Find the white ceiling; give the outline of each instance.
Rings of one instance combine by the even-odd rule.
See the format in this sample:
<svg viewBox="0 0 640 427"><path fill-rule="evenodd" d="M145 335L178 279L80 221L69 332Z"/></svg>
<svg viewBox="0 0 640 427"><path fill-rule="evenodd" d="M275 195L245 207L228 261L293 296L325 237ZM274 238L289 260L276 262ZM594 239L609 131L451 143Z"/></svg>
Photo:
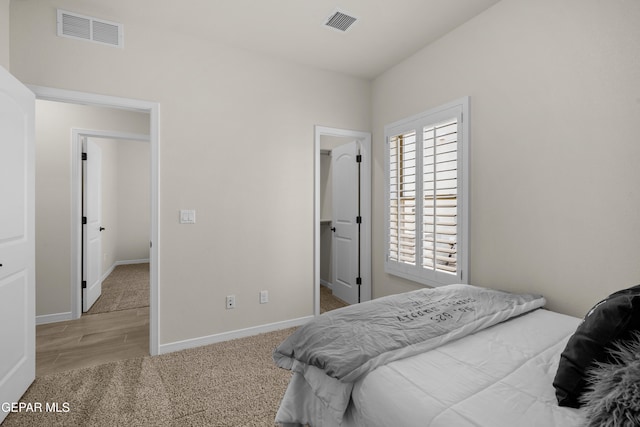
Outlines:
<svg viewBox="0 0 640 427"><path fill-rule="evenodd" d="M95 16L102 19L136 18L171 29L312 66L366 78L373 78L493 5L500 0L181 0L110 0L87 0L78 3L93 13L101 10L111 16ZM336 8L359 19L345 34L324 26L325 20Z"/></svg>

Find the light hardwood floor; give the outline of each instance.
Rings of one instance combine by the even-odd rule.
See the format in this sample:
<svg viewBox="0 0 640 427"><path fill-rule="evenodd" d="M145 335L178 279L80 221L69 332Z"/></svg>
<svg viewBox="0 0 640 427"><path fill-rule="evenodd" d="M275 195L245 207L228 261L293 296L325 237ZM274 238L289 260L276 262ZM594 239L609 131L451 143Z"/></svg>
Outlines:
<svg viewBox="0 0 640 427"><path fill-rule="evenodd" d="M36 377L52 373L96 365L112 361L149 355L149 307L118 311L100 314L84 315L79 319L36 326Z"/></svg>

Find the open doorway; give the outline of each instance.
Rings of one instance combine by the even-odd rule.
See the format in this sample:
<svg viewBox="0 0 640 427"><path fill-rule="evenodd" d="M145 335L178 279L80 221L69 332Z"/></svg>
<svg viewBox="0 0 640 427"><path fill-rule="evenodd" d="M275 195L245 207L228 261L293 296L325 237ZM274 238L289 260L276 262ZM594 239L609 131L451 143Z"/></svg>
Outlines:
<svg viewBox="0 0 640 427"><path fill-rule="evenodd" d="M124 139L130 140L129 144L146 144L148 148L145 162L149 179L147 197L150 201L147 216L147 226L148 239L145 244L148 251L148 265L149 285L148 292L149 304L145 332L148 342L146 354L156 355L159 351L158 302L158 251L159 247L158 232L158 197L159 191L158 168L158 127L159 107L157 103L42 87L30 86L37 99L62 104L110 109L124 114L129 113L146 116L146 124L142 129L137 128L130 132L125 131ZM69 143L69 130L64 138L69 148L60 158L66 157L67 179L66 188L71 188L70 193L64 197L62 202L68 206L68 212L59 215L54 212L41 212L42 215L51 216L50 220L59 225L62 230L59 239L50 239L43 244L56 247L65 255L62 264L53 259L44 261L52 264L63 279L59 281L65 290L55 288L51 291L44 291L45 296L66 304L66 310L57 309L40 311L48 314L36 316L36 323L41 324L76 319L80 319L82 311L81 287L82 279L82 210L81 206L82 192L82 179L81 144L77 142L81 133L86 131L82 129L74 129L73 145ZM36 123L39 119L56 120L54 116L36 114ZM100 129L110 128L89 123L87 128ZM93 136L100 139L108 136L98 134L109 131L90 131L99 133ZM116 135L115 139L123 139L123 135ZM144 257L136 260L145 261Z"/></svg>
<svg viewBox="0 0 640 427"><path fill-rule="evenodd" d="M149 135L106 131L72 129L72 151L82 164L81 202L82 208L82 248L80 252L82 271L82 285L76 289L82 300L82 312L88 314L106 313L149 306L150 179L149 160ZM73 186L77 187L79 183L73 181Z"/></svg>
<svg viewBox="0 0 640 427"><path fill-rule="evenodd" d="M350 304L371 300L371 133L316 126L315 131L315 251L314 312L317 316L320 312L321 286L328 289L341 300Z"/></svg>

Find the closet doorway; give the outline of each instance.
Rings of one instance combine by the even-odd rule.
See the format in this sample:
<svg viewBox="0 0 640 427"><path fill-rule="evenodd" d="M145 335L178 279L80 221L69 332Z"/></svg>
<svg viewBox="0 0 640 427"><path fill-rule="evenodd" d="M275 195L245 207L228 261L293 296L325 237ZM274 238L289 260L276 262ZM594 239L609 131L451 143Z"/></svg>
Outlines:
<svg viewBox="0 0 640 427"><path fill-rule="evenodd" d="M315 131L315 254L314 311L317 316L320 312L320 285L325 286L338 298L350 304L371 300L371 133L316 126Z"/></svg>

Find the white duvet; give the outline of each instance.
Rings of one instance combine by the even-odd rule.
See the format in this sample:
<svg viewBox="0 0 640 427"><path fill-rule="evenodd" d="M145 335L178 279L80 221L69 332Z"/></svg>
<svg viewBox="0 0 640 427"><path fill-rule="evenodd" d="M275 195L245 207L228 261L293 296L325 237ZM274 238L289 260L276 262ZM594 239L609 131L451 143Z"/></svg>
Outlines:
<svg viewBox="0 0 640 427"><path fill-rule="evenodd" d="M465 427L469 426L504 427L538 426L543 427L568 427L581 425L581 414L579 410L558 406L552 384L562 350L579 323L579 319L544 310L537 310L429 351L379 367L355 383L352 393L352 400L342 425L347 426L398 426ZM323 425L322 419L313 425Z"/></svg>
<svg viewBox="0 0 640 427"><path fill-rule="evenodd" d="M297 330L274 350L274 361L279 367L292 370L294 374L276 416L277 423L310 424L315 427L343 425L343 419L353 399L352 392L355 385L378 367L422 353L541 307L545 301L541 296L530 294L514 294L462 284L420 290L394 295L333 311L318 317Z"/></svg>
<svg viewBox="0 0 640 427"><path fill-rule="evenodd" d="M302 375L294 375L280 407L278 419L308 419L312 427L330 426L399 427L419 426L424 427L571 427L583 425L580 410L558 406L552 383L562 351L581 319L539 309L426 352L381 366L356 381L352 390L350 403L342 421L339 425L319 403ZM341 389L328 387L325 391L328 395Z"/></svg>

